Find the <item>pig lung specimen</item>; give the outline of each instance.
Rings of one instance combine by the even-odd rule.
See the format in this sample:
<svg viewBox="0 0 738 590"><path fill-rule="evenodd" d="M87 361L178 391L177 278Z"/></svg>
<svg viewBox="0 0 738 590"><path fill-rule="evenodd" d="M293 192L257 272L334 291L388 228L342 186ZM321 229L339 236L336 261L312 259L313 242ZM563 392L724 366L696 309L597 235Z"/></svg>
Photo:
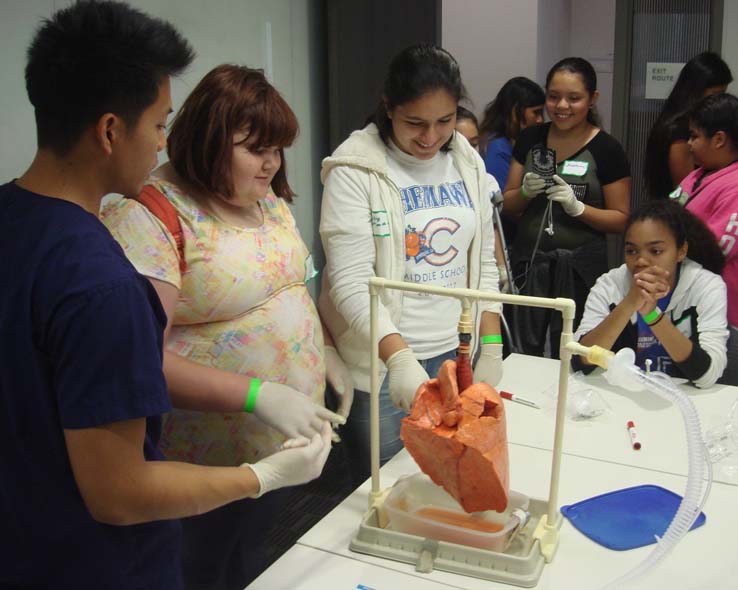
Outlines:
<svg viewBox="0 0 738 590"><path fill-rule="evenodd" d="M406 448L424 472L456 499L467 512L486 510L504 511L508 504L509 468L504 407L499 395L492 387L484 383L476 383L459 394L456 377L456 362L449 360L443 364L436 379L432 379L421 385L416 394L411 415L402 420L401 436Z"/></svg>

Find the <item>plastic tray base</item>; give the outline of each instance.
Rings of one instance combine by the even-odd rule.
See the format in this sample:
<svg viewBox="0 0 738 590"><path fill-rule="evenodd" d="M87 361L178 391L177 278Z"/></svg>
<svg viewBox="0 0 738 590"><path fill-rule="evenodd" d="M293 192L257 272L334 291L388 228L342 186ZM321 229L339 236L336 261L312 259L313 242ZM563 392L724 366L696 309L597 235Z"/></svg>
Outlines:
<svg viewBox="0 0 738 590"><path fill-rule="evenodd" d="M531 538L541 517L547 513L548 505L546 501L531 498L530 505L531 518L525 527L514 539L504 553L495 552L442 541L438 541L378 527L377 508L373 508L364 515L357 533L349 545L352 551L416 565L416 571L429 572L435 569L523 587L534 587L538 582L545 562L539 547L539 540ZM561 527L562 517L557 519L557 527Z"/></svg>

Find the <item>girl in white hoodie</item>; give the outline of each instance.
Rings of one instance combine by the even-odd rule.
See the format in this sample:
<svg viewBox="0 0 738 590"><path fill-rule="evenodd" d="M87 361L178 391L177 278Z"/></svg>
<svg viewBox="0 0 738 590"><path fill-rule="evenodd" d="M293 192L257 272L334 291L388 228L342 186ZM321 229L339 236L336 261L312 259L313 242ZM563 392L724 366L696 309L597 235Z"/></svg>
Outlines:
<svg viewBox="0 0 738 590"><path fill-rule="evenodd" d="M644 369L649 359L652 368L674 376L685 377L701 388L711 387L722 374L726 365L727 319L727 298L725 284L719 275L725 260L712 234L702 222L674 202L654 201L645 204L630 214L625 231L625 264L601 276L588 296L582 320L574 338L586 346L597 345L616 351L627 346L635 350L637 363ZM583 367L579 360L577 364L587 372L594 367Z"/></svg>
<svg viewBox="0 0 738 590"><path fill-rule="evenodd" d="M465 138L455 131L457 105L464 92L458 64L446 50L428 45L417 45L404 50L391 61L374 123L354 133L324 162L321 175L324 185L320 231L326 255L326 268L320 303L321 314L357 386L353 407L342 436L349 451L353 482L359 483L369 475L369 363L370 359L368 278L375 276L428 285L498 291L498 273L495 259L489 182L482 159ZM403 447L399 435L400 421L411 406L417 387L435 373L444 359L456 357L460 303L454 299L385 290L379 304L379 354L389 373L380 393L381 435L380 459L384 463ZM473 306L482 352L475 369L474 379L495 385L502 375L502 348L499 316L501 305L485 303Z"/></svg>

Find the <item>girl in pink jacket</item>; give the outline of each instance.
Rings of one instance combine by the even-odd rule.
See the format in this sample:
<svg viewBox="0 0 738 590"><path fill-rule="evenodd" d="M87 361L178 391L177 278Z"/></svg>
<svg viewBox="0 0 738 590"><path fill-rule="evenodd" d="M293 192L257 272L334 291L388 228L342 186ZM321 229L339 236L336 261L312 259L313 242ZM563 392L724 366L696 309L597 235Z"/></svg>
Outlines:
<svg viewBox="0 0 738 590"><path fill-rule="evenodd" d="M679 200L691 212L706 223L715 236L726 257L726 262L722 275L727 287L730 337L728 345L728 366L723 377L723 382L738 384L738 243L738 151L738 98L729 94L721 93L704 98L691 110L689 147L694 160L698 167L683 180L680 185L670 196Z"/></svg>

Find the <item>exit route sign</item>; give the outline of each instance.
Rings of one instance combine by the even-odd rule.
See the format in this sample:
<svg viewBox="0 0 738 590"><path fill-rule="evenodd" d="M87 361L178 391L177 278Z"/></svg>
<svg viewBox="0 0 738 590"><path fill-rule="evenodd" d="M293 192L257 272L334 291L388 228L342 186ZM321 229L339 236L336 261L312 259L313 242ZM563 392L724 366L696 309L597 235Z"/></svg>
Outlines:
<svg viewBox="0 0 738 590"><path fill-rule="evenodd" d="M666 99L671 91L678 77L681 70L685 64L681 63L655 62L647 62L646 67L646 83L645 98L650 99Z"/></svg>

